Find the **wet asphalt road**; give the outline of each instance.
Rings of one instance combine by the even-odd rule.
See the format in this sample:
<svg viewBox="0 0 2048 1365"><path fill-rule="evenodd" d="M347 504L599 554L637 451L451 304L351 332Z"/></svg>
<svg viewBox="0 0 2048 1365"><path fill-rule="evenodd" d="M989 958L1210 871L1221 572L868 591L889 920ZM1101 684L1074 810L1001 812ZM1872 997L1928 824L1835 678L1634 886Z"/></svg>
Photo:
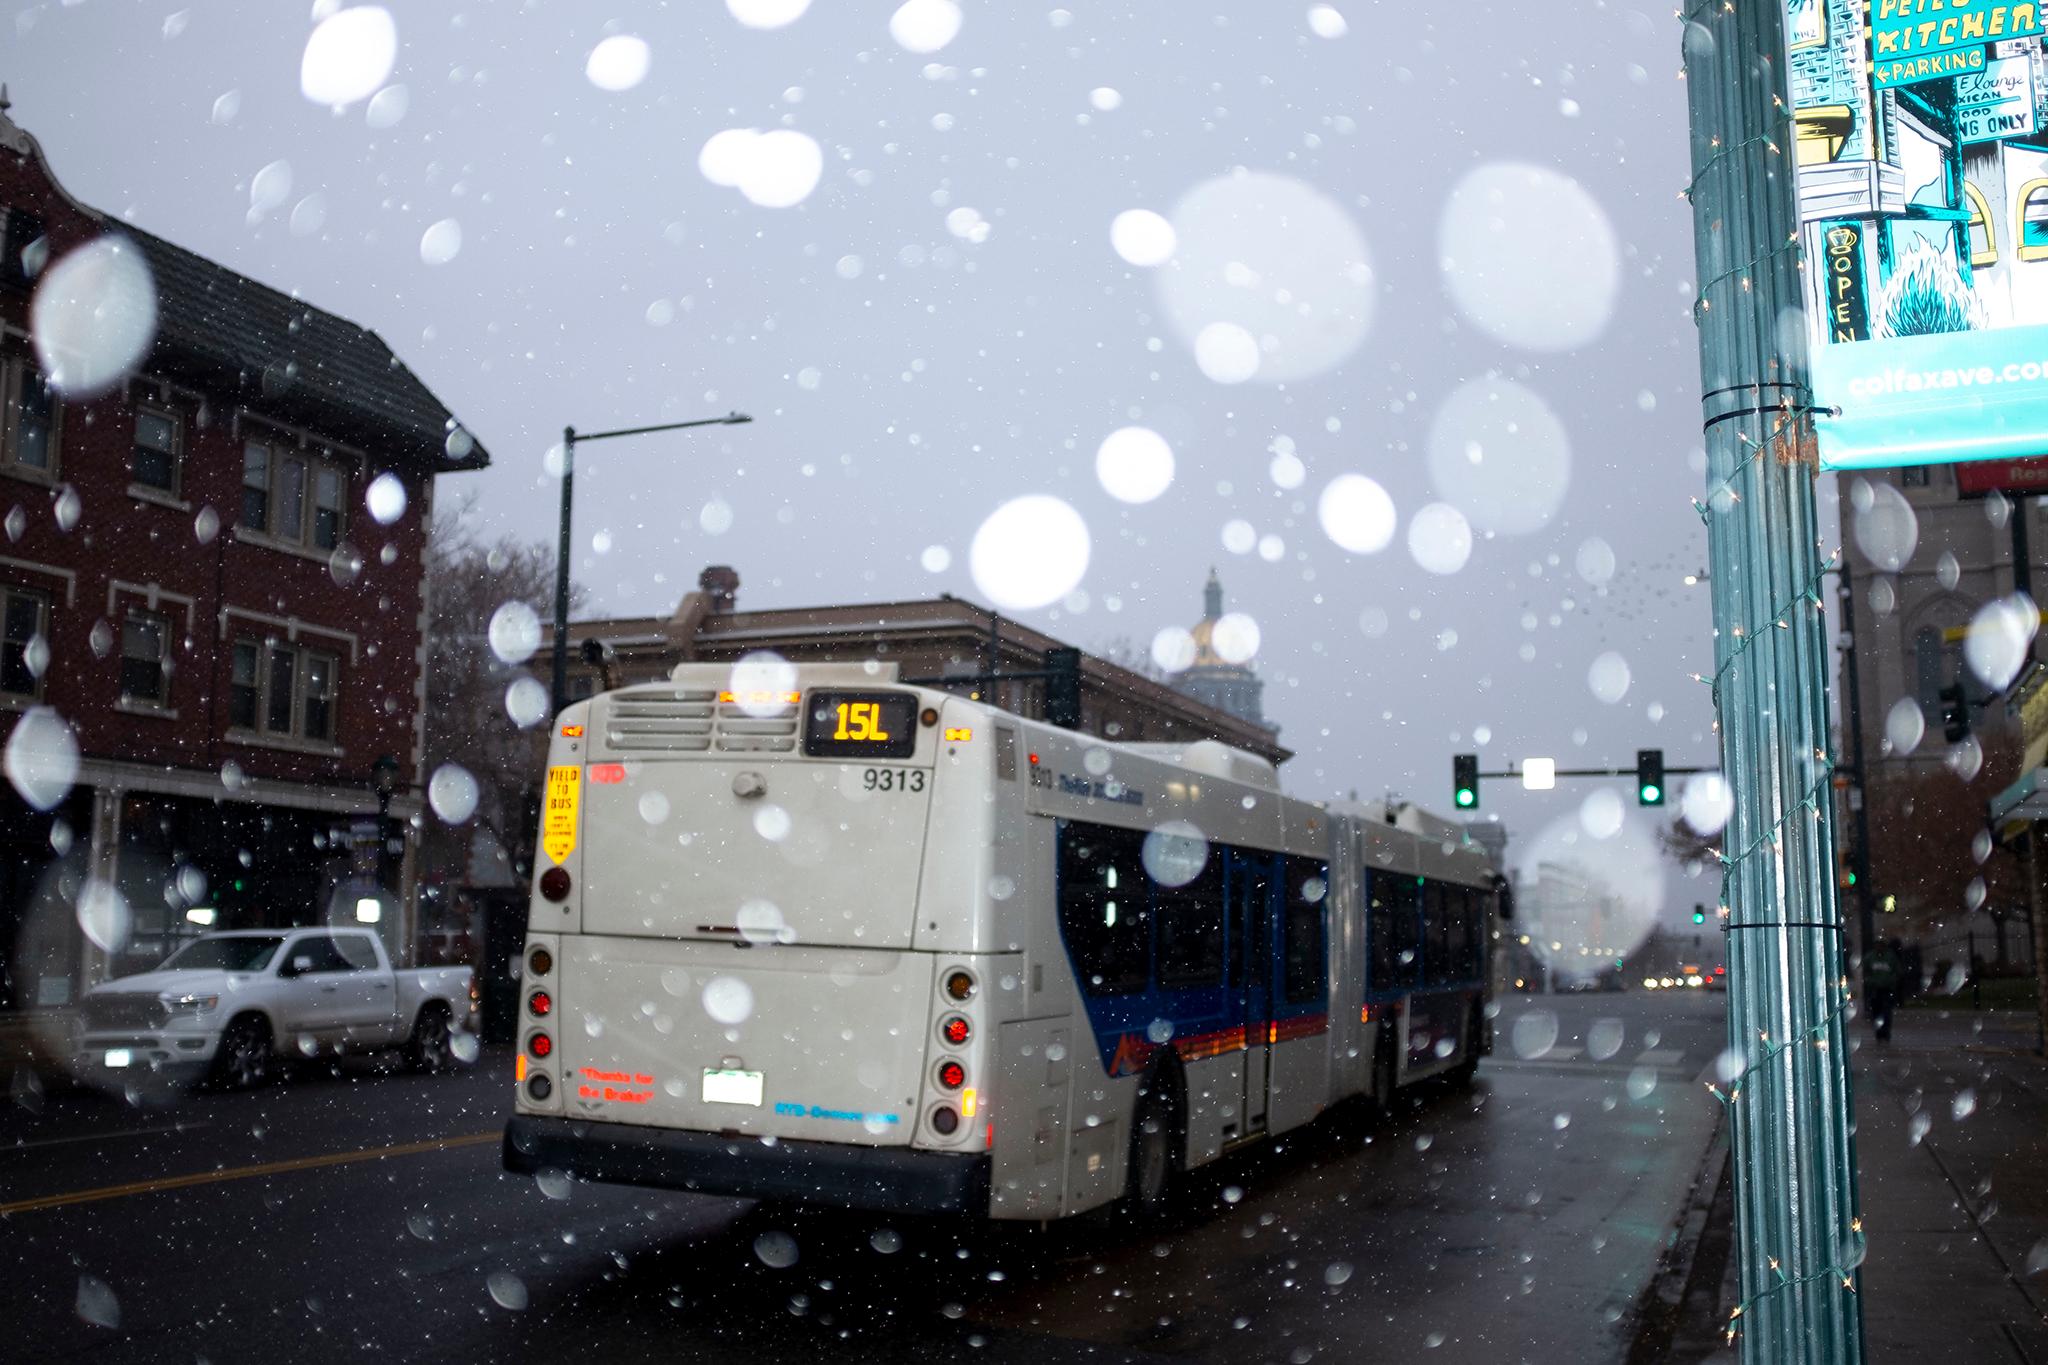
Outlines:
<svg viewBox="0 0 2048 1365"><path fill-rule="evenodd" d="M1713 1103L1697 1082L1721 1046L1722 996L1695 992L1506 999L1496 1049L1471 1091L1424 1087L1390 1119L1345 1114L1187 1177L1185 1212L1162 1229L1140 1229L1101 1214L1048 1228L806 1213L725 1200L504 1176L497 1161L510 1058L487 1050L478 1068L447 1078L391 1074L367 1061L310 1069L260 1095L195 1095L170 1108L133 1108L112 1097L61 1091L0 1116L0 1258L10 1281L0 1360L495 1360L836 1361L1371 1360L1617 1360L1713 1127Z"/></svg>

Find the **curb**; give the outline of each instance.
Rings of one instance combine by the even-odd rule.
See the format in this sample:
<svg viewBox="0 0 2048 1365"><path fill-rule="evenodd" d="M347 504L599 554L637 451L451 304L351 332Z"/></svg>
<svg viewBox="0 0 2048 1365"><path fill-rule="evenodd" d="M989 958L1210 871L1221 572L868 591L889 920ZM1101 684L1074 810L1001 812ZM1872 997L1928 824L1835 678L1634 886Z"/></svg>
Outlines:
<svg viewBox="0 0 2048 1365"><path fill-rule="evenodd" d="M1646 1365L1666 1358L1683 1325L1684 1304L1694 1289L1700 1248L1730 1157L1726 1119L1721 1115L1716 1122L1697 1171L1683 1211L1671 1231L1659 1268L1637 1301L1624 1359L1629 1365ZM1726 1267L1713 1269L1718 1281Z"/></svg>

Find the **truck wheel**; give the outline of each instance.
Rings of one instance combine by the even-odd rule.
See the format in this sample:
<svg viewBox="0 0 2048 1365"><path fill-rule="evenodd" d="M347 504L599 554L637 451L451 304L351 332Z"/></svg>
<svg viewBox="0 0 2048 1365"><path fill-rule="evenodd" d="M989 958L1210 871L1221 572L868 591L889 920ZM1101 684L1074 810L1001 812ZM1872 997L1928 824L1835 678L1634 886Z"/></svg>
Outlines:
<svg viewBox="0 0 2048 1365"><path fill-rule="evenodd" d="M1144 1082L1133 1120L1125 1200L1129 1212L1140 1219L1155 1219L1163 1214L1183 1158L1177 1105L1163 1073L1155 1073Z"/></svg>
<svg viewBox="0 0 2048 1365"><path fill-rule="evenodd" d="M405 1048L405 1059L410 1066L421 1072L436 1073L451 1069L454 1061L449 1015L445 1007L436 1003L423 1006Z"/></svg>
<svg viewBox="0 0 2048 1365"><path fill-rule="evenodd" d="M260 1016L246 1015L233 1020L227 1028L214 1058L212 1078L219 1087L229 1090L253 1090L265 1084L272 1075L272 1041L269 1027Z"/></svg>

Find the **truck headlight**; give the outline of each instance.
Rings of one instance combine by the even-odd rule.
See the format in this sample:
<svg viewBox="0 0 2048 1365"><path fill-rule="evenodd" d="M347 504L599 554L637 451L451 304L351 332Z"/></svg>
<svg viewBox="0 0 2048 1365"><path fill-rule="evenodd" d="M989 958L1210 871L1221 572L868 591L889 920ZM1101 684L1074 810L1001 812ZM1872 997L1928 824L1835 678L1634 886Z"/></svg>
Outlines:
<svg viewBox="0 0 2048 1365"><path fill-rule="evenodd" d="M193 993L181 996L163 998L163 1002L174 1014L203 1015L214 1009L220 1000L218 994L198 995Z"/></svg>

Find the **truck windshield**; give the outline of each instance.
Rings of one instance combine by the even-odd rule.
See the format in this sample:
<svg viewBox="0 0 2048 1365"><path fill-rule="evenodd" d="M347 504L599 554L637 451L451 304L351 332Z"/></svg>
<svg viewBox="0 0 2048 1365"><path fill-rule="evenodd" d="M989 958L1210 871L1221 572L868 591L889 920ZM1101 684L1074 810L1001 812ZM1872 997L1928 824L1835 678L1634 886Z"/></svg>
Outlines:
<svg viewBox="0 0 2048 1365"><path fill-rule="evenodd" d="M164 962L157 970L222 970L238 972L258 972L267 967L283 941L281 936L250 936L241 937L202 938L189 944Z"/></svg>

